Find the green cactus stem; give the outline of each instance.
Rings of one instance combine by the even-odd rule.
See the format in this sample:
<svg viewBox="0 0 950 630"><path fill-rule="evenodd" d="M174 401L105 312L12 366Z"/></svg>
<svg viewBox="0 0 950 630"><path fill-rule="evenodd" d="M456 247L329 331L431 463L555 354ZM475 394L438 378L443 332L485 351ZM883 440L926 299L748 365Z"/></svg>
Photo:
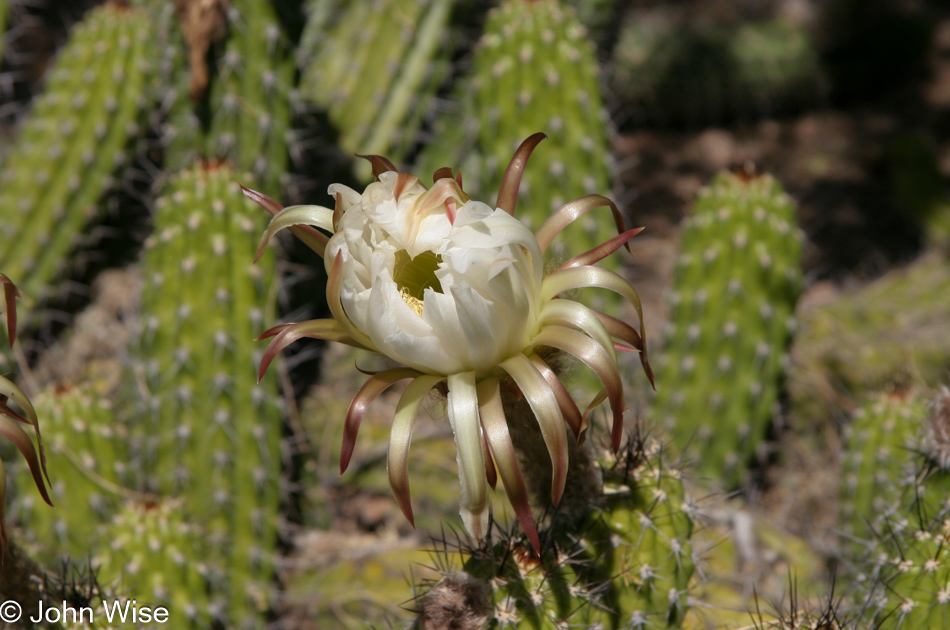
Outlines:
<svg viewBox="0 0 950 630"><path fill-rule="evenodd" d="M676 447L696 460L699 474L733 488L743 479L749 463L762 443L777 407L778 394L790 336L795 324L792 316L800 288L801 236L796 224L795 205L771 176L749 176L723 173L701 194L683 230L681 248L670 298L672 312L657 382L659 390L652 416L671 433Z"/></svg>
<svg viewBox="0 0 950 630"><path fill-rule="evenodd" d="M18 504L17 519L23 527L23 541L36 557L52 565L64 557L83 558L97 544L100 524L109 520L113 511L131 492L127 490L129 460L125 437L125 427L117 422L106 392L98 391L91 383L81 387L51 388L43 391L36 397L34 406L43 418L48 455L47 465L52 482L51 497L56 507L52 510L32 496L28 479L23 475L17 475L17 486L22 496Z"/></svg>
<svg viewBox="0 0 950 630"><path fill-rule="evenodd" d="M899 501L902 490L901 484L914 479L916 471L913 456L919 445L925 411L924 396L920 390L908 390L879 395L857 410L847 430L847 448L844 461L844 473L841 495L842 531L860 550L874 538L874 533L882 531L887 520L903 516L902 511L907 507Z"/></svg>
<svg viewBox="0 0 950 630"><path fill-rule="evenodd" d="M449 48L445 34L454 2L450 0L359 0L347 3L345 9L334 7L335 2L310 2L309 17L300 51L302 74L299 92L302 100L326 110L330 120L339 130L338 146L346 153L381 154L399 162L413 144L423 115L448 67ZM369 165L360 163L361 174L367 179L370 174Z"/></svg>
<svg viewBox="0 0 950 630"><path fill-rule="evenodd" d="M97 213L97 200L111 185L113 172L125 161L125 149L136 130L143 111L150 64L151 22L143 12L118 2L109 2L91 11L73 31L49 76L47 86L23 124L0 178L0 233L7 245L0 252L0 268L17 280L25 294L38 299L50 293L53 277L64 269L69 251L83 240L83 226Z"/></svg>
<svg viewBox="0 0 950 630"><path fill-rule="evenodd" d="M207 156L232 162L239 172L247 171L253 173L262 192L278 196L287 164L287 135L290 117L290 97L294 68L288 52L288 44L271 2L267 0L231 0L227 12L229 33L222 55L218 61L215 80L211 88L211 118Z"/></svg>
<svg viewBox="0 0 950 630"><path fill-rule="evenodd" d="M855 419L848 461L855 462L842 490L844 495L854 495L854 509L850 517L853 530L864 537L864 543L855 554L855 580L869 626L886 630L945 627L950 616L950 457L950 390L943 386L937 393L894 396L872 403ZM929 400L929 413L922 402Z"/></svg>
<svg viewBox="0 0 950 630"><path fill-rule="evenodd" d="M604 500L570 530L550 530L544 538L550 541L539 560L527 541L508 537L493 545L468 551L462 573L447 576L423 597L420 623L437 613L446 592L455 589L462 579L469 594L478 591L470 582L480 586L490 604L472 596L469 613L486 608L483 628L554 629L569 627L657 629L679 627L685 617L690 580L694 566L690 544L693 516L684 497L679 471L667 464L657 442L651 441L646 450L630 449L618 459L606 454Z"/></svg>
<svg viewBox="0 0 950 630"><path fill-rule="evenodd" d="M260 351L253 339L270 319L260 305L269 303L261 280L273 273L273 258L264 256L258 264L252 264L258 231L265 218L242 194L237 180L253 183L250 174L241 177L226 164L200 164L170 180L156 206L154 234L147 241L143 269L146 280L142 298L142 332L137 352L148 388L140 434L147 489L162 496L181 496L186 517L205 528L202 551L209 566L209 578L231 627L257 627L260 614L268 608L279 496L281 413L274 379L256 380Z"/></svg>

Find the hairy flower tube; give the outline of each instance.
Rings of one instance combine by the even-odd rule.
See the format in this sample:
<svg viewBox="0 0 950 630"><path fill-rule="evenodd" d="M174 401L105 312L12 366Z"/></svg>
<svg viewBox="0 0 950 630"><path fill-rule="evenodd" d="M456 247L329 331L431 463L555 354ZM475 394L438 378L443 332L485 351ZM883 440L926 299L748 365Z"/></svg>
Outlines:
<svg viewBox="0 0 950 630"><path fill-rule="evenodd" d="M0 374L0 435L12 442L26 460L38 490L45 501L53 506L45 486L49 479L46 470L45 461L37 415L29 399L24 392L4 376ZM19 295L17 287L6 275L0 273L0 284L3 288L4 299L3 303L9 343L12 348L16 339L17 318L16 313L16 299ZM2 561L7 540L5 519L6 478L2 460L0 458L0 561ZM37 437L38 453L28 434L20 425L31 425ZM8 405L12 401L15 407Z"/></svg>
<svg viewBox="0 0 950 630"><path fill-rule="evenodd" d="M625 230L618 207L602 195L588 195L560 207L534 234L513 216L519 185L529 155L545 135L536 133L519 146L507 170L494 208L468 197L448 167L438 170L427 190L413 174L399 172L385 157L369 156L376 178L362 194L338 183L328 187L336 208L306 205L283 208L262 194L245 189L247 196L275 215L262 238L258 256L276 233L287 227L324 258L328 272L327 299L334 318L282 324L264 333L261 338L273 337L260 365L261 376L278 352L300 337L325 339L383 354L400 365L372 375L352 400L345 422L340 472L348 467L362 415L369 404L393 383L411 378L395 409L388 455L388 472L392 490L409 522L413 521L408 480L409 449L415 417L430 390L444 382L447 387L447 413L455 437L461 489L460 512L466 528L477 539L485 534L488 520L489 490L500 476L517 517L537 550L540 544L502 404L501 388L513 390L527 399L553 464L551 499L556 505L565 489L568 460L568 430L583 441L589 413L607 399L613 416L612 445L618 450L622 433L623 393L616 352L638 352L652 382L643 334L642 311L637 293L627 280L594 264L621 247L641 230ZM555 237L575 219L598 207L610 207L619 235L544 275L542 259ZM583 414L545 358L554 351L570 354L593 370L604 386ZM560 294L589 286L616 291L633 303L640 317L640 330Z"/></svg>

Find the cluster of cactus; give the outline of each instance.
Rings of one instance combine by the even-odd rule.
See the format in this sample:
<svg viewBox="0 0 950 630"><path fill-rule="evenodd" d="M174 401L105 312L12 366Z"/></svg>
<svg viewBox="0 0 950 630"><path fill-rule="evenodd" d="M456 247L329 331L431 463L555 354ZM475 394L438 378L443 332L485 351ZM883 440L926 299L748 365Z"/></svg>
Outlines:
<svg viewBox="0 0 950 630"><path fill-rule="evenodd" d="M950 618L950 465L950 390L945 387L934 394L904 393L873 401L864 407L854 420L848 455L851 470L842 489L843 496L854 496L854 501L845 512L846 525L857 543L851 557L864 613L869 623L884 630L903 628L937 628ZM923 401L929 401L929 419Z"/></svg>
<svg viewBox="0 0 950 630"><path fill-rule="evenodd" d="M671 434L678 449L695 456L699 476L722 480L725 487L735 487L745 475L746 467L761 445L776 411L788 345L794 326L793 312L801 287L801 235L796 223L795 205L772 177L723 173L701 194L683 228L681 248L670 297L671 314L658 373L659 393L651 414Z"/></svg>
<svg viewBox="0 0 950 630"><path fill-rule="evenodd" d="M893 271L857 291L847 293L829 304L817 304L801 312L799 328L792 350L789 389L796 424L802 427L831 422L836 409L853 410L855 400L860 400L869 392L886 390L890 386L907 383L913 377L926 382L937 382L950 366L950 337L946 333L946 323L950 314L950 303L942 297L950 293L950 265L945 254L932 250L907 266Z"/></svg>
<svg viewBox="0 0 950 630"><path fill-rule="evenodd" d="M419 624L421 628L450 626L431 626L434 617L441 615L447 591L462 582L468 590L482 592L485 601L469 606L470 610L483 610L485 628L557 628L566 627L639 629L680 627L685 616L694 562L690 542L694 516L692 507L685 499L679 470L670 464L656 440L650 440L645 449L641 442L623 451L620 457L605 455L603 497L594 500L588 513L570 528L556 522L545 532L546 545L538 558L528 542L508 535L493 545L467 550L461 574L450 574L423 596Z"/></svg>
<svg viewBox="0 0 950 630"><path fill-rule="evenodd" d="M624 25L614 52L614 62L610 84L613 92L626 103L632 123L685 124L702 125L721 122L724 118L772 115L808 104L820 93L823 82L818 49L804 26L782 17L732 26L686 26L669 19L635 15Z"/></svg>
<svg viewBox="0 0 950 630"><path fill-rule="evenodd" d="M416 140L418 131L441 80L448 71L450 47L445 35L454 0L359 0L347 3L345 12L335 0L316 0L309 3L308 23L298 51L302 75L298 91L302 102L324 109L339 134L338 145L345 153L383 154L397 162L403 159ZM368 163L357 165L366 167L364 177L370 173Z"/></svg>
<svg viewBox="0 0 950 630"><path fill-rule="evenodd" d="M254 626L268 608L279 499L281 413L274 379L256 382L256 365L261 353L252 340L263 330L268 299L263 290L265 274L274 272L271 258L251 264L262 218L241 192L236 172L221 164L201 164L171 179L156 206L154 235L148 240L142 267L145 283L141 300L141 328L133 352L133 372L125 381L142 383L137 402L129 402L127 392L111 393L92 381L45 393L36 403L49 422L55 510L46 510L24 495L20 517L28 539L49 562L62 555L82 558L92 549L102 580L120 580L124 589L140 601L171 604L186 602L190 627L207 628L216 619L233 627ZM121 546L122 534L137 521L151 523L148 538L135 537L133 528ZM200 574L191 562L172 576L167 563L202 557ZM200 525L185 541L181 521ZM141 567L136 580L130 580L128 565ZM121 558L151 558L124 566ZM167 550L184 544L175 560ZM118 418L112 400L123 408Z"/></svg>
<svg viewBox="0 0 950 630"><path fill-rule="evenodd" d="M115 170L126 163L129 143L141 127L149 100L150 44L153 40L152 23L146 13L118 2L109 2L93 10L76 28L50 74L47 86L18 132L16 142L0 175L0 233L7 244L0 252L0 266L31 298L44 298L55 285L52 281L63 272L70 251L83 243L87 233L83 228L97 211L99 199L111 186Z"/></svg>
<svg viewBox="0 0 950 630"><path fill-rule="evenodd" d="M532 168L526 170L520 188L520 207L528 209L523 216L536 228L553 212L565 203L586 194L610 190L611 160L593 45L571 8L552 0L508 0L490 12L473 56L471 77L459 84L456 108L451 109L435 122L432 142L425 147L413 171L422 174L450 165L459 167L468 193L489 203L497 196L505 166L520 141L539 131L548 135L543 148L532 155ZM556 256L570 257L582 253L616 235L610 222L592 220L584 222L587 234L576 234L554 247Z"/></svg>

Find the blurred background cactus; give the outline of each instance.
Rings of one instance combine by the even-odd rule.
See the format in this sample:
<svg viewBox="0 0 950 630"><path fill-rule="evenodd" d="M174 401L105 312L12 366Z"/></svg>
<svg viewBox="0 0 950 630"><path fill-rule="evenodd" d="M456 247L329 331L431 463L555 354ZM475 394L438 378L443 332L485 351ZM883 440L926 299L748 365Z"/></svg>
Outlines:
<svg viewBox="0 0 950 630"><path fill-rule="evenodd" d="M2 442L13 558L0 577L0 601L20 592L58 602L58 562L97 566L101 597L119 595L167 606L176 627L215 628L513 627L718 628L762 627L830 617L841 627L948 628L946 467L940 386L950 368L948 228L950 148L950 9L936 0L660 0L630 3L613 0L424 0L0 0L0 270L20 286L25 304L17 350L0 353L0 370L35 400L47 450L54 510L43 504L9 443ZM287 240L273 259L251 262L266 214L242 199L240 183L285 203L330 204L325 187L336 180L360 189L372 175L353 154L383 154L426 181L438 167L461 169L466 191L491 204L512 148L538 130L547 134L526 169L519 205L535 227L559 205L590 192L611 196L631 226L647 226L627 255L609 261L640 290L657 367L656 395L628 370L627 431L632 449L618 461L593 449L576 453L590 495L539 517L546 543L541 565L508 529L509 514L495 514L496 536L480 548L459 539L453 438L435 403L416 428L413 470L417 530L409 527L389 493L383 462L396 391L382 395L367 414L350 472L339 478L337 453L345 410L360 381L354 369L380 369L372 356L303 343L258 384L259 333L279 321L301 321L324 311L324 270ZM611 224L592 215L560 240L559 260L589 249L610 235Z"/></svg>

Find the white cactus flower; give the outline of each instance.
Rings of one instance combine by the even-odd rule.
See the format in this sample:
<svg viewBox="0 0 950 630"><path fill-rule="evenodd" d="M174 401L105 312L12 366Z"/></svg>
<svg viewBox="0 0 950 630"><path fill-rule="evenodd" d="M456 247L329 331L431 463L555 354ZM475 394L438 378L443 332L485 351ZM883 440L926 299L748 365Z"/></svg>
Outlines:
<svg viewBox="0 0 950 630"><path fill-rule="evenodd" d="M625 245L640 229L625 231L619 210L608 198L590 194L560 208L534 234L512 215L526 159L544 135L535 133L520 146L506 172L495 208L469 198L449 168L436 171L433 187L427 190L414 175L399 172L385 158L370 156L377 179L362 194L338 183L328 189L337 202L334 210L319 206L282 207L262 194L245 189L247 195L275 215L262 239L259 254L276 232L288 227L325 259L328 273L327 296L333 319L278 325L261 336L273 338L260 365L262 375L276 354L299 337L322 338L383 354L402 365L373 375L355 396L346 417L341 472L348 466L362 414L370 402L396 381L413 378L396 407L391 436L388 463L391 487L407 519L413 521L408 484L408 452L415 417L430 389L445 381L448 391L448 415L456 440L461 488L461 515L468 531L478 539L487 532L489 489L500 475L516 514L536 549L540 546L501 402L501 382L517 387L532 408L553 463L552 500L556 505L564 489L568 462L566 426L582 441L590 411L607 398L613 414L613 447L619 449L624 405L616 351L637 351L652 382L643 335L642 312L636 290L620 276L593 264ZM543 275L543 256L557 234L575 219L598 207L611 207L619 236ZM543 358L548 347L571 354L593 370L605 386L583 414ZM616 291L631 301L640 315L640 331L559 294L588 286Z"/></svg>

